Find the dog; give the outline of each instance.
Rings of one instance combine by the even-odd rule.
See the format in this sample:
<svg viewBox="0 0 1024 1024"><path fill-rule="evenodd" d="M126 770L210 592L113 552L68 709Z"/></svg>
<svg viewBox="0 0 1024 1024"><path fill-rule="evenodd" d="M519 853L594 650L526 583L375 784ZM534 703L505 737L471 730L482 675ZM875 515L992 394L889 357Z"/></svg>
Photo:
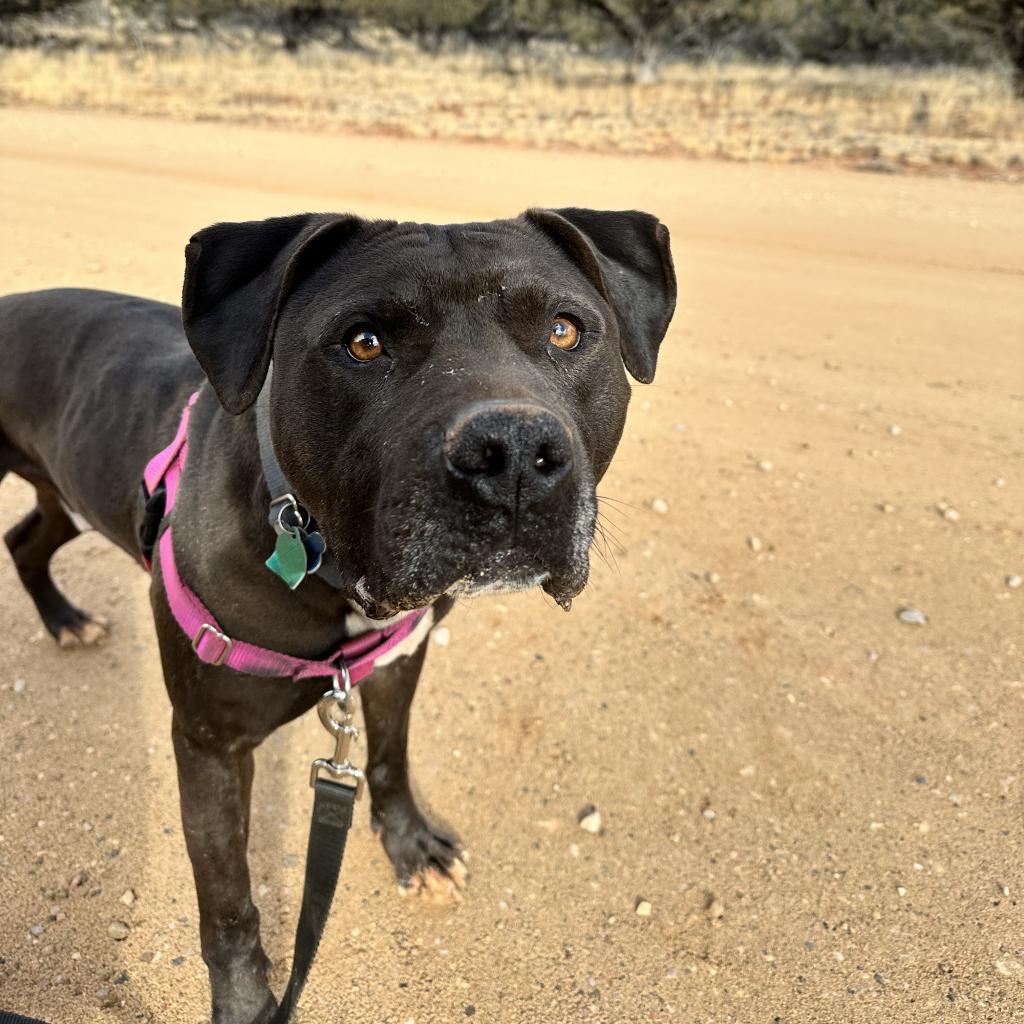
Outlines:
<svg viewBox="0 0 1024 1024"><path fill-rule="evenodd" d="M74 607L55 586L47 568L54 551L77 535L79 518L137 559L147 560L154 522L163 529L153 555L151 601L172 717L184 834L198 893L202 955L209 969L214 1024L257 1024L276 1012L246 858L255 749L273 730L311 709L324 693L325 679L306 672L279 679L240 669L225 657L235 639L315 665L340 644L415 616L415 626L380 659L362 693L372 823L403 887L455 895L467 877L457 840L432 824L411 795L406 755L409 712L431 629L459 596L540 587L566 609L585 585L596 520L596 485L609 466L624 426L632 378L649 383L675 306L676 284L668 230L650 213L530 209L515 219L443 226L368 220L344 214L309 214L206 227L187 244L182 307L92 290L58 289L0 298L0 479L11 471L35 486L38 506L4 536L18 573L45 626L62 647L94 643L106 634L106 622ZM171 513L139 485L150 458L176 436L186 447ZM167 581L174 576L217 619L188 635ZM275 513L268 458L290 488ZM299 553L291 576L281 565Z"/></svg>

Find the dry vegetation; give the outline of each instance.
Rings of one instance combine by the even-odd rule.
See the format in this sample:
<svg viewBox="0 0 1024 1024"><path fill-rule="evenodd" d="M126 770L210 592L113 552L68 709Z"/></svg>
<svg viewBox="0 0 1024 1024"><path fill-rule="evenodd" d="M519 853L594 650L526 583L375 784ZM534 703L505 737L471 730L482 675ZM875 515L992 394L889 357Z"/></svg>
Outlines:
<svg viewBox="0 0 1024 1024"><path fill-rule="evenodd" d="M12 49L0 56L1 104L111 110L189 120L242 121L325 131L339 130L638 153L671 153L745 160L838 162L865 170L955 173L1024 181L1024 104L1014 99L1004 75L983 71L758 66L733 64L668 65L657 84L628 85L623 64L568 56L560 50L539 51L512 67L485 51L432 57L396 40L383 55L308 46L297 55L256 48L216 48L197 40L121 51Z"/></svg>

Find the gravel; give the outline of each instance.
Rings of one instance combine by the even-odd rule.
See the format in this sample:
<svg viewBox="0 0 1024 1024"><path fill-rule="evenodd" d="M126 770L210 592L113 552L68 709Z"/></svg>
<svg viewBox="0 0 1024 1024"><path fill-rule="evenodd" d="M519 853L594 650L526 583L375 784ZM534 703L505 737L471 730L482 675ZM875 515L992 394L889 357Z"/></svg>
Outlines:
<svg viewBox="0 0 1024 1024"><path fill-rule="evenodd" d="M897 617L901 622L912 625L923 626L929 622L926 614L918 609L911 607L905 607L898 610Z"/></svg>

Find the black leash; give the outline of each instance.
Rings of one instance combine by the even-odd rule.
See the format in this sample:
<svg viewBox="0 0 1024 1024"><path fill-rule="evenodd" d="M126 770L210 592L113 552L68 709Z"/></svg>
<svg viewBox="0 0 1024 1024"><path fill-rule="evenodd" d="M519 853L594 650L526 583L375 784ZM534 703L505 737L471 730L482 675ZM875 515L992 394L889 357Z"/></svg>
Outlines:
<svg viewBox="0 0 1024 1024"><path fill-rule="evenodd" d="M310 783L314 790L314 802L308 843L304 886L300 916L296 930L295 946L290 977L278 1008L268 1024L288 1024L311 968L324 930L335 893L355 803L362 794L364 779L362 771L349 763L348 754L351 741L359 735L354 723L353 697L347 669L343 669L333 680L332 690L327 692L318 703L318 714L325 727L335 738L335 751L331 758L315 760L311 768ZM329 773L331 779L321 778L321 772ZM332 780L348 779L348 784Z"/></svg>
<svg viewBox="0 0 1024 1024"><path fill-rule="evenodd" d="M358 792L356 788L321 778L316 780L314 787L314 803L309 835L304 888L300 915L296 931L294 955L288 984L270 1024L287 1024L291 1017L312 965L323 933L334 896Z"/></svg>

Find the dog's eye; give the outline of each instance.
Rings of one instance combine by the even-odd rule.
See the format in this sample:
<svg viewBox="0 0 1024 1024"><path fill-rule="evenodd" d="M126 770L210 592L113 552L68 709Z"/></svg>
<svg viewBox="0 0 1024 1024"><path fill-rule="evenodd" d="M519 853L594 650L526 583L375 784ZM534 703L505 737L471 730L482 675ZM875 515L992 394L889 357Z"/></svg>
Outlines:
<svg viewBox="0 0 1024 1024"><path fill-rule="evenodd" d="M549 337L549 344L564 350L572 350L578 346L580 338L580 332L577 326L568 318L560 316L553 320Z"/></svg>
<svg viewBox="0 0 1024 1024"><path fill-rule="evenodd" d="M369 362L380 356L383 352L383 347L378 337L372 330L362 329L352 335L347 342L347 350L351 356L360 362Z"/></svg>

